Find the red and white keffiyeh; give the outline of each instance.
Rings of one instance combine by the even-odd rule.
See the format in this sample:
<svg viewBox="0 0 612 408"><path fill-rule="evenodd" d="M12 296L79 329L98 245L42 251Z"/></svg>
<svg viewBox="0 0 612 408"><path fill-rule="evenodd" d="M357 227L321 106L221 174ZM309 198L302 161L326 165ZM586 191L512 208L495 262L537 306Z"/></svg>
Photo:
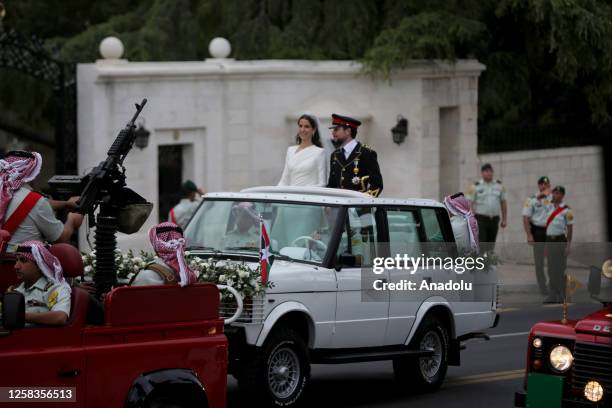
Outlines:
<svg viewBox="0 0 612 408"><path fill-rule="evenodd" d="M40 172L42 163L42 159L40 154L36 152L15 151L9 153L2 159L0 159L0 222L4 221L7 209L13 197L14 192L37 177Z"/></svg>
<svg viewBox="0 0 612 408"><path fill-rule="evenodd" d="M479 230L476 218L471 209L469 201L466 199L462 193L459 193L454 195L444 197L444 204L450 213L455 216L460 216L464 218L468 225L470 242L470 246L477 254L479 251Z"/></svg>
<svg viewBox="0 0 612 408"><path fill-rule="evenodd" d="M184 254L185 240L183 237L182 230L178 225L170 222L164 222L152 227L149 231L149 237L154 250L159 257L178 274L180 287L197 282L197 275L186 263Z"/></svg>
<svg viewBox="0 0 612 408"><path fill-rule="evenodd" d="M62 267L57 257L52 254L42 242L34 240L22 242L17 248L15 254L23 257L33 262L37 265L41 272L47 279L55 284L59 284L64 286L71 292L70 286L64 277Z"/></svg>

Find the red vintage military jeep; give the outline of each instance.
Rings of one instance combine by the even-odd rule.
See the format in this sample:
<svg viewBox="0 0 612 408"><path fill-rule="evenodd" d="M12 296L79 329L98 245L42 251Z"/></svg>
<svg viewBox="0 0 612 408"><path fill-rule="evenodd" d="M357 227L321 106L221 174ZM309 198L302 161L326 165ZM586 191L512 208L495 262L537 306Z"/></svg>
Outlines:
<svg viewBox="0 0 612 408"><path fill-rule="evenodd" d="M539 408L578 407L612 407L612 260L607 260L601 268L592 267L589 282L589 291L593 297L603 303L603 309L577 320L541 322L533 326L529 335L525 384L525 391L515 393L515 405L520 407Z"/></svg>
<svg viewBox="0 0 612 408"><path fill-rule="evenodd" d="M170 286L123 287L113 289L105 298L103 324L91 325L87 319L92 300L84 289L74 288L72 292L72 306L68 324L61 327L23 327L24 311L23 296L13 292L4 296L0 334L0 404L24 407L23 398L32 397L29 404L40 401L41 406L49 407L57 404L42 402L45 396L58 403L72 397L71 407L226 407L227 340L223 333L223 321L219 317L219 290L214 284L197 284L188 287ZM67 277L82 275L83 266L78 249L65 244L51 246L51 251L59 258ZM65 387L62 392L48 393L56 387ZM41 391L27 393L35 387Z"/></svg>

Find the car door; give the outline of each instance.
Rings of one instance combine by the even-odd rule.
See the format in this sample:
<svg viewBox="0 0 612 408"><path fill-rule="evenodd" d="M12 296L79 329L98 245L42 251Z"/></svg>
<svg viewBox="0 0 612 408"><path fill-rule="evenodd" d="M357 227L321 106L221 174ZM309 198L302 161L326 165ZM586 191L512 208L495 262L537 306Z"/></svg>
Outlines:
<svg viewBox="0 0 612 408"><path fill-rule="evenodd" d="M441 208L421 208L420 213L424 228L427 241L425 254L429 259L434 261L429 263L428 268L431 273L433 283L460 282L463 278L468 276L457 272L460 268L455 267L458 263L456 247L448 219L448 216L445 209ZM448 301L454 303L461 301L463 296L469 296L471 293L454 290L436 292L431 294L441 295ZM452 264L449 262L449 258L453 260Z"/></svg>
<svg viewBox="0 0 612 408"><path fill-rule="evenodd" d="M378 210L374 207L348 207L343 221L344 225L338 246L337 255L346 254L354 255L355 261L355 266L344 266L336 271L337 287L337 297L335 322L333 338L333 348L342 348L373 347L383 345L388 316L388 303L389 299L387 291L375 292L372 288L372 282L378 278L388 282L388 274L375 275L372 270L374 259L380 255L379 240L382 230L382 210Z"/></svg>
<svg viewBox="0 0 612 408"><path fill-rule="evenodd" d="M54 397L54 402L70 402L69 407L84 407L86 398L85 381L86 376L84 351L81 342L80 331L72 327L29 327L11 333L5 338L0 341L0 345L4 348L0 353L0 365L2 369L0 375L0 382L3 387L9 387L13 389L56 389L60 387ZM32 400L26 406L49 406L49 402L36 403Z"/></svg>
<svg viewBox="0 0 612 408"><path fill-rule="evenodd" d="M389 269L389 283L411 282L415 285L414 290L398 290L390 291L389 318L385 338L385 345L393 345L404 344L414 322L419 307L427 296L427 292L418 290L420 283L424 280L428 281L432 279L432 275L415 260L423 256L425 235L419 213L416 209L408 207L400 207L394 208L390 207L385 210L388 228L389 246L389 257L394 258L398 255L403 258L405 254L409 258L406 267Z"/></svg>

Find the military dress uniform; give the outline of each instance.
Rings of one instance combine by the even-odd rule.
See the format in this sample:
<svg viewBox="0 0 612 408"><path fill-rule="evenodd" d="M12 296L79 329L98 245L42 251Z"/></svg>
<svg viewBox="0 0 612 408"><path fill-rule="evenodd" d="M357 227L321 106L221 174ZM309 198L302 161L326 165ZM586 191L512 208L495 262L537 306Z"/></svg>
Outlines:
<svg viewBox="0 0 612 408"><path fill-rule="evenodd" d="M546 247L548 268L548 272L550 283L550 299L554 301L561 302L565 294L565 273L567 261L566 251L567 235L567 226L574 224L574 217L573 210L568 206L563 203L556 208L553 206L549 207L546 231ZM561 209L555 214L557 208Z"/></svg>
<svg viewBox="0 0 612 408"><path fill-rule="evenodd" d="M367 146L357 142L357 146L353 150L349 157L345 159L344 150L341 148L337 149L332 153L330 167L330 173L328 187L346 189L363 192L378 198L383 188L383 182L378 163L376 152Z"/></svg>
<svg viewBox="0 0 612 408"><path fill-rule="evenodd" d="M63 232L64 228L64 224L54 216L55 214L47 198L41 197L26 217L21 223L12 236L9 245L9 252L13 251L17 245L25 241L34 240L53 242L57 241ZM15 191L11 201L7 209L6 220L12 215L26 197L32 190L27 184Z"/></svg>
<svg viewBox="0 0 612 408"><path fill-rule="evenodd" d="M501 202L506 201L506 191L500 180L496 180L489 182L482 179L473 184L468 191L467 198L474 203L475 213L479 229L479 240L481 244L489 244L491 251L494 247L500 222Z"/></svg>
<svg viewBox="0 0 612 408"><path fill-rule="evenodd" d="M538 198L541 195L538 193L526 199L521 214L529 219L531 232L534 240L533 250L535 262L536 276L540 291L543 295L547 293L547 280L544 268L544 262L546 234L546 224L552 205L552 194L549 194L544 197Z"/></svg>
<svg viewBox="0 0 612 408"><path fill-rule="evenodd" d="M368 146L356 141L355 136L358 128L362 123L357 120L343 115L332 114L332 125L330 129L338 127L351 128L353 132L353 140L342 147L340 147L333 152L330 158L330 172L327 187L353 190L366 193L374 197L378 197L381 193L383 188L383 181L377 159L377 153Z"/></svg>
<svg viewBox="0 0 612 408"><path fill-rule="evenodd" d="M61 311L70 317L71 303L71 297L69 289L64 284L55 284L47 279L46 277L42 276L32 285L27 289L24 282L17 286L7 289L10 291L15 291L23 294L25 299L25 308L27 313L38 313L56 311Z"/></svg>

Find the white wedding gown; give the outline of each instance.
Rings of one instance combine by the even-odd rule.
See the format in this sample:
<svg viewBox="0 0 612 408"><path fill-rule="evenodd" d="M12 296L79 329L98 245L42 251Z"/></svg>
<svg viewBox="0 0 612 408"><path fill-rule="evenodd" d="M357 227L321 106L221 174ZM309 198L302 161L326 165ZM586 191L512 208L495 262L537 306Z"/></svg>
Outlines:
<svg viewBox="0 0 612 408"><path fill-rule="evenodd" d="M298 146L290 146L287 151L284 169L278 186L320 186L325 187L327 183L327 170L325 149L312 145L297 152ZM288 223L283 222L275 224L272 228L272 235L281 242L283 246L302 245L292 243L296 238L302 236L312 236L321 223L323 218L322 208L311 206L296 206L290 210L292 222ZM284 220L289 218L283 212L289 208L280 208L276 219Z"/></svg>
<svg viewBox="0 0 612 408"><path fill-rule="evenodd" d="M288 148L283 172L280 180L278 186L327 186L327 170L325 150L314 145L308 147L297 151L299 144Z"/></svg>

